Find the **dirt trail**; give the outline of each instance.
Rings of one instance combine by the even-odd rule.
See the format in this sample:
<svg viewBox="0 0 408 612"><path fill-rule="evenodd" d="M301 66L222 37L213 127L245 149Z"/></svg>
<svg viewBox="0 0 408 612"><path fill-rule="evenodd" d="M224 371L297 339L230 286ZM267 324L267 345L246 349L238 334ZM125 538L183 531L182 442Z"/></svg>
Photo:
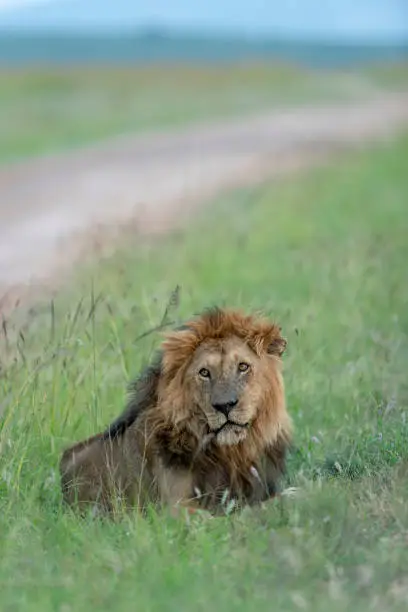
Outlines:
<svg viewBox="0 0 408 612"><path fill-rule="evenodd" d="M81 242L78 238L101 224L113 227L132 222L142 231L165 229L174 219L177 206L190 207L222 189L245 184L272 175L280 170L309 162L339 148L358 146L370 140L392 136L408 123L408 94L386 94L365 102L316 107L301 107L270 112L262 116L189 127L181 132L170 131L154 135L114 139L105 144L50 157L44 157L0 168L0 298L16 285L47 279L61 264L66 265L73 261Z"/></svg>

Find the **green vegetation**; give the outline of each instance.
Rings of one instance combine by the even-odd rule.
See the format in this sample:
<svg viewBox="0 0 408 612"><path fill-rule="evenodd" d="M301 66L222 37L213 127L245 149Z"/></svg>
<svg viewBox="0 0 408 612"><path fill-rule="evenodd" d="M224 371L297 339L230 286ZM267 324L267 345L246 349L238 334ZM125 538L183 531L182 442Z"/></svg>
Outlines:
<svg viewBox="0 0 408 612"><path fill-rule="evenodd" d="M364 152L307 175L233 194L208 206L192 228L160 239L160 246L134 242L101 265L84 272L76 286L30 314L26 322L7 321L3 327L1 357L4 367L0 380L3 417L0 427L0 565L1 609L13 611L124 610L221 610L406 611L408 603L408 381L408 286L406 279L408 255L407 175L408 138L379 150ZM63 446L106 425L122 408L126 383L148 358L160 335L138 336L159 322L169 296L178 283L181 287L180 304L170 316L182 319L212 302L265 310L280 322L289 341L285 362L288 404L296 426L296 449L290 459L287 486L299 487L296 496L223 519L196 519L189 525L152 513L147 521L131 515L114 524L78 519L61 510L56 465Z"/></svg>
<svg viewBox="0 0 408 612"><path fill-rule="evenodd" d="M177 126L194 120L250 113L279 104L346 98L369 94L379 86L407 86L406 65L371 69L365 72L329 73L308 71L289 66L269 65L244 66L143 68L113 69L93 69L79 68L62 70L0 71L0 161L7 161L40 153L50 153L117 134Z"/></svg>

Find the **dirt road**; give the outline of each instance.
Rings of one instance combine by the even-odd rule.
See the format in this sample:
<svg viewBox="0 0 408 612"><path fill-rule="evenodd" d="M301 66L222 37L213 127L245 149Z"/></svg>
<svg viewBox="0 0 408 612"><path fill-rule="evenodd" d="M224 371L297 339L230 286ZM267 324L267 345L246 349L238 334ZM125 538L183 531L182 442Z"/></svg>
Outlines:
<svg viewBox="0 0 408 612"><path fill-rule="evenodd" d="M0 168L0 297L14 285L48 277L64 261L73 261L78 237L99 224L111 225L134 223L142 230L148 231L168 226L177 206L189 206L214 194L221 189L244 184L273 174L286 165L302 163L340 147L353 147L369 140L392 136L408 123L408 94L388 94L365 102L317 107L302 107L271 112L262 116L190 127L182 132L168 132L147 136L116 139L105 144L51 157L45 157Z"/></svg>

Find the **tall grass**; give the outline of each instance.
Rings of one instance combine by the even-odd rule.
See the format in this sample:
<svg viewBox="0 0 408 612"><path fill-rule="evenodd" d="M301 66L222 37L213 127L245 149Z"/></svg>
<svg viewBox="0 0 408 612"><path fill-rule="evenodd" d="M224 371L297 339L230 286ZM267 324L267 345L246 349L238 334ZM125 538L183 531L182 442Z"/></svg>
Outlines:
<svg viewBox="0 0 408 612"><path fill-rule="evenodd" d="M188 610L221 610L406 611L408 602L408 472L407 373L408 365L408 285L406 281L408 254L408 175L406 171L408 140L403 138L398 143L356 155L308 175L232 194L205 207L193 226L141 247L137 237L101 265L81 272L76 282L52 302L3 322L1 337L0 530L0 570L1 608L5 610L80 610L93 609ZM289 340L285 364L288 405L296 426L295 449L290 458L286 486L298 486L297 495L233 516L212 520L199 517L188 524L152 513L145 520L131 514L114 524L76 518L61 509L57 468L60 452L66 445L105 426L123 407L126 383L148 359L160 340L160 333L143 334L161 323L168 299L177 284L181 286L179 302L167 316L176 321L214 303L260 309L278 320Z"/></svg>

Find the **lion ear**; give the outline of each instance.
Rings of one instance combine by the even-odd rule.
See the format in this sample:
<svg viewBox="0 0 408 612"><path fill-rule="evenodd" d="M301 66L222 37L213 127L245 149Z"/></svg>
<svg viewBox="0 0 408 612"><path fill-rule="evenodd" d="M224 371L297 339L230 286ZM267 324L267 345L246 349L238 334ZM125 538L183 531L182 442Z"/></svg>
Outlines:
<svg viewBox="0 0 408 612"><path fill-rule="evenodd" d="M275 355L276 356L281 357L285 351L287 346L287 340L280 335L274 337L267 345L267 353L271 355Z"/></svg>

